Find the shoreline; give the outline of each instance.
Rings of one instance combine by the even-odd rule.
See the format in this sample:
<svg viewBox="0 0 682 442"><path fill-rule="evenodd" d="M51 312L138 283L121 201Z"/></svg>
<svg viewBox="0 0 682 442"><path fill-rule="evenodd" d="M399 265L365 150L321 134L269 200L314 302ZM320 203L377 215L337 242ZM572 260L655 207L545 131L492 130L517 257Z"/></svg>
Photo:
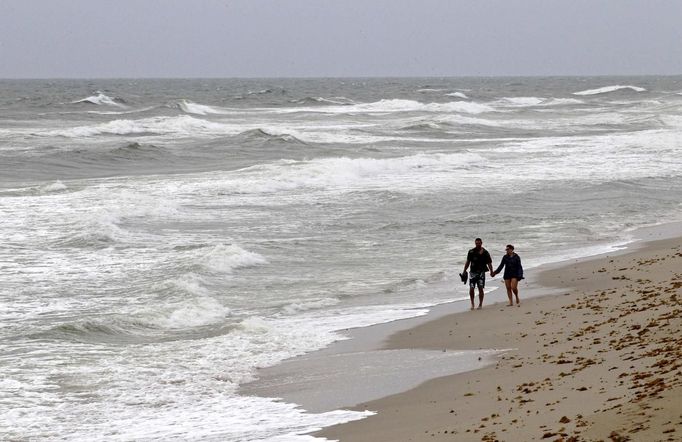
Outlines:
<svg viewBox="0 0 682 442"><path fill-rule="evenodd" d="M541 271L536 281L543 287L562 288L563 294L528 298L521 292L521 308L491 305L482 310L445 316L393 334L384 345L386 349L409 348L514 348L499 356L494 364L477 370L431 379L411 390L353 406L351 410L370 410L377 413L365 419L329 427L312 435L330 440L351 441L427 440L510 440L680 440L682 429L682 384L682 363L678 362L682 341L678 336L682 326L682 236L675 225L652 230L645 239L615 253L565 262Z"/></svg>
<svg viewBox="0 0 682 442"><path fill-rule="evenodd" d="M379 412L375 416L322 429L314 436L344 440L364 440L356 437L354 428L363 428L386 413L385 402L401 396L412 396L434 384L440 389L451 383L471 382L480 383L481 377L492 376L509 353L518 351L510 340L478 335L469 340L453 339L453 327L443 325L454 320L455 327L463 327L456 318L466 318L469 313L468 300L434 305L426 315L347 330L348 339L335 342L327 347L258 371L258 380L240 387L240 394L278 397L287 402L296 403L311 412L329 411L340 408L362 411L369 410ZM682 223L671 223L638 229L633 240L624 246L605 253L541 265L534 268L531 277L520 287L523 313L528 314L544 305L544 298L558 299L572 289L559 278L544 278L540 276L575 265L630 255L646 249L657 240L682 237ZM467 366L446 367L442 371L427 369L422 365L406 363L405 356L421 351L453 353L465 350L482 350L480 357L469 358ZM506 294L503 286L487 294L483 310L472 314L505 311ZM358 366L366 365L367 360L376 365L379 371L385 371L382 377L357 371ZM393 381L374 389L366 388L384 377ZM313 374L297 383L291 381L303 372ZM384 440L373 429L371 440ZM419 376L406 379L405 373L419 372ZM435 328L425 337L421 332L431 327ZM320 381L306 386L312 378ZM449 431L447 439L452 441L453 434ZM499 285L501 279L490 280ZM384 370L394 366L399 368L395 370ZM462 440L471 440L472 434ZM406 336L412 336L411 340L404 340ZM440 339L433 339L440 333Z"/></svg>
<svg viewBox="0 0 682 442"><path fill-rule="evenodd" d="M323 348L284 360L275 365L258 369L256 380L240 385L239 394L278 398L285 402L296 404L308 412L323 412L351 408L359 403L406 391L433 378L480 369L494 363L496 355L503 350L480 347L463 348L444 353L442 348L386 348L385 343L391 336L440 319L469 312L469 297L464 300L455 300L431 306L426 314L343 330L344 339L336 341ZM486 292L484 310L501 305L507 300L504 285ZM525 295L536 297L546 293L559 294L559 289L537 289L531 281L536 277L530 276L523 285ZM424 369L423 362L424 357L439 366ZM492 282L501 285L501 277ZM371 367L375 367L378 372L372 372Z"/></svg>

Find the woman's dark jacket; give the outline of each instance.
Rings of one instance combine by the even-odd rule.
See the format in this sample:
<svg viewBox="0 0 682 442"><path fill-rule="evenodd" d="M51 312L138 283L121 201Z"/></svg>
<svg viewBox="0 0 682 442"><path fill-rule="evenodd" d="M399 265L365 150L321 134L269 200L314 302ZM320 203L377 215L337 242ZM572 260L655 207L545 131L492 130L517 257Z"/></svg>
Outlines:
<svg viewBox="0 0 682 442"><path fill-rule="evenodd" d="M500 272L503 267L505 268L504 272L503 279L510 279L515 278L519 280L524 279L522 266L520 257L515 253L510 256L505 254L502 259L499 266L495 271L496 274Z"/></svg>

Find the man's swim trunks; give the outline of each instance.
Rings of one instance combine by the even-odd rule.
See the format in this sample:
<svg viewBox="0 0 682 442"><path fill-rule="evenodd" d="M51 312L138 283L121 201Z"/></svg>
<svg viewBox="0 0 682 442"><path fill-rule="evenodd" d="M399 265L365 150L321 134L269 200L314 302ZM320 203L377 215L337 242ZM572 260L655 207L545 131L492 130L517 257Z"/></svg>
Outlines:
<svg viewBox="0 0 682 442"><path fill-rule="evenodd" d="M482 289L485 287L485 272L476 273L472 271L469 274L469 285L472 289L476 287L478 287Z"/></svg>

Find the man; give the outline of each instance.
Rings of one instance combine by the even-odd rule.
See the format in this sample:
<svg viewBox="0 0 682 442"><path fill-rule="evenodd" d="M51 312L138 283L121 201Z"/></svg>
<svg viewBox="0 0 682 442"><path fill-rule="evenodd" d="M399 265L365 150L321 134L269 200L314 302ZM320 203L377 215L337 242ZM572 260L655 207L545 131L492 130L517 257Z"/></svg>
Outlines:
<svg viewBox="0 0 682 442"><path fill-rule="evenodd" d="M469 250L464 268L464 273L471 266L469 274L470 298L472 311L475 307L475 288L478 287L479 297L479 302L478 309L481 309L484 297L485 275L488 270L493 275L492 258L487 250L482 247L482 238L475 238L475 248Z"/></svg>

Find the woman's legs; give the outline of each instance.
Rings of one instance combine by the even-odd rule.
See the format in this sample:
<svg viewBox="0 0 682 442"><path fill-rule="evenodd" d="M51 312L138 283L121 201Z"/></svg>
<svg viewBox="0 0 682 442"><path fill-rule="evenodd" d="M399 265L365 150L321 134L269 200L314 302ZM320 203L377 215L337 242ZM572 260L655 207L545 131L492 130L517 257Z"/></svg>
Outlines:
<svg viewBox="0 0 682 442"><path fill-rule="evenodd" d="M512 281L516 281L515 280L505 279L504 281L509 301L508 306L513 306L512 293Z"/></svg>
<svg viewBox="0 0 682 442"><path fill-rule="evenodd" d="M517 306L520 305L519 295L518 290L518 279L514 278L513 278L509 280L505 280L505 284L509 283L507 286L508 295L509 299L510 305L512 304L512 297L511 292L513 292L515 296Z"/></svg>

